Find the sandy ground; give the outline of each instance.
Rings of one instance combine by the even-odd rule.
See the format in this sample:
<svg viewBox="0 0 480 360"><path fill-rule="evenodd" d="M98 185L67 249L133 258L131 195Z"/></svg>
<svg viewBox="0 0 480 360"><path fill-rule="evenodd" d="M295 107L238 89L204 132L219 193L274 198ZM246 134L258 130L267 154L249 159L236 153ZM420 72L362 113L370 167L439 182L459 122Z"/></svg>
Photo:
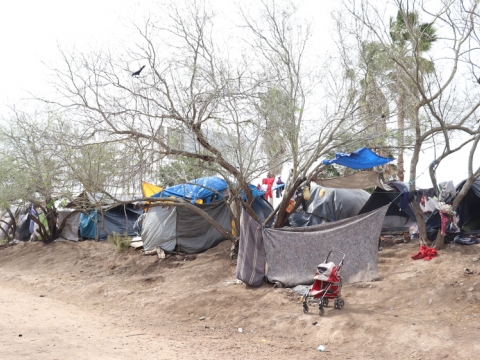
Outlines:
<svg viewBox="0 0 480 360"><path fill-rule="evenodd" d="M27 243L0 249L0 359L277 359L477 359L480 353L480 275L480 261L472 261L480 255L480 245L448 247L433 261L411 260L410 256L418 251L418 243L394 245L379 252L379 267L380 281L343 286L344 308L339 310L328 307L323 318L315 311L303 315L299 296L288 289L276 289L266 284L257 289L235 282L235 262L229 259L229 243L225 242L203 254L171 257L160 262L156 256L143 256L133 248L124 253L117 253L112 244L87 241L79 243L68 242L45 245L41 243ZM316 350L319 345L325 345L325 353ZM471 269L473 274L465 274L465 268Z"/></svg>

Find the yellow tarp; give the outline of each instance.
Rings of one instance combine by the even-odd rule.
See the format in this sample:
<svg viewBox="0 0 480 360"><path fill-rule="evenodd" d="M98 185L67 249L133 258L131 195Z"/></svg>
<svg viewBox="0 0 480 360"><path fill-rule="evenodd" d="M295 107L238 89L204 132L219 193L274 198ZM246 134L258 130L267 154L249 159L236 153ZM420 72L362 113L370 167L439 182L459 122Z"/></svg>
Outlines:
<svg viewBox="0 0 480 360"><path fill-rule="evenodd" d="M152 184L147 183L142 181L142 192L144 197L149 197L163 190L163 188Z"/></svg>

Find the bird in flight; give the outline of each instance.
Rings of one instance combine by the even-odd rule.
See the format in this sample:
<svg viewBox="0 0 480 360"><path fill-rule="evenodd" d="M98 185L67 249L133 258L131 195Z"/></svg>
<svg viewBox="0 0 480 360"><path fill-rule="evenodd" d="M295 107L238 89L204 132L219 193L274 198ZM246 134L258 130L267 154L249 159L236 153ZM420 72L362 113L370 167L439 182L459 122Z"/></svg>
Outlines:
<svg viewBox="0 0 480 360"><path fill-rule="evenodd" d="M143 66L137 71L133 73L132 72L132 76L139 76L141 72L145 66L145 65Z"/></svg>

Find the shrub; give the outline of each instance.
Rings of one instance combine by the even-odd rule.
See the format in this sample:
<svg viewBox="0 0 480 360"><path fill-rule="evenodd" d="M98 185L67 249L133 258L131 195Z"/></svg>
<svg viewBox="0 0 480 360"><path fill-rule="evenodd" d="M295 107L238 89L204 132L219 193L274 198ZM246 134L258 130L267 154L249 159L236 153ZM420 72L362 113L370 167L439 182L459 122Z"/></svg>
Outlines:
<svg viewBox="0 0 480 360"><path fill-rule="evenodd" d="M116 245L116 248L117 252L122 252L128 249L130 245L131 239L130 237L118 234L119 233L114 232L112 235L107 237L107 241Z"/></svg>

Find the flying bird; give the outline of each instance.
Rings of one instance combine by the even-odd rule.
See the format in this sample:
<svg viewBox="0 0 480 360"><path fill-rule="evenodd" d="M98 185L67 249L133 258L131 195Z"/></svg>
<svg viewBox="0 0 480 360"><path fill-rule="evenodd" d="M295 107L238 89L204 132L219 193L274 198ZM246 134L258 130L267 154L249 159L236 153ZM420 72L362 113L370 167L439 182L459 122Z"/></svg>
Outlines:
<svg viewBox="0 0 480 360"><path fill-rule="evenodd" d="M137 71L133 73L132 72L132 76L139 76L141 72L145 66L145 65L143 66Z"/></svg>

